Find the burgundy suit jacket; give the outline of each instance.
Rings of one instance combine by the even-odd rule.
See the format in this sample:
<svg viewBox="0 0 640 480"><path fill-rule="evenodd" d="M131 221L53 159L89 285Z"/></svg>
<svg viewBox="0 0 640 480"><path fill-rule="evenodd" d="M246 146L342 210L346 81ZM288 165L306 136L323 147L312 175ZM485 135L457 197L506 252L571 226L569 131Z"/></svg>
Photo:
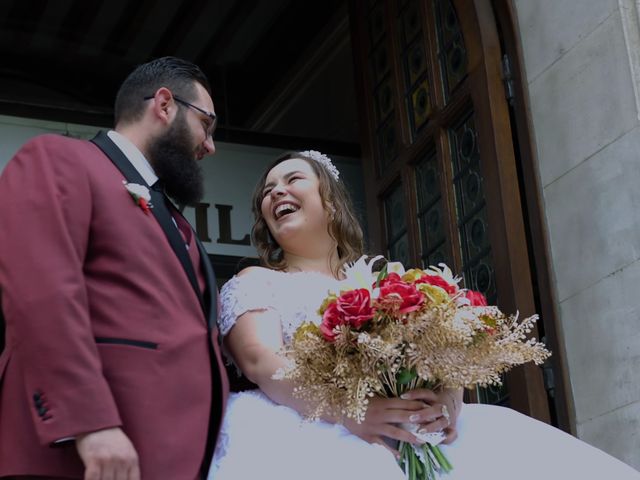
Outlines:
<svg viewBox="0 0 640 480"><path fill-rule="evenodd" d="M6 324L6 347L0 358L0 476L22 474L81 478L84 470L73 441L56 444L58 440L118 425L131 438L140 458L143 479L198 479L202 465L206 466L218 431L228 388L217 339L215 283L206 253L201 249L201 263L195 270L206 278L207 290L201 296L173 248L169 237L180 234L162 227L155 214L143 211L124 187L122 171L93 143L54 135L43 135L28 142L11 160L0 177L0 287ZM111 141L102 133L102 143Z"/></svg>

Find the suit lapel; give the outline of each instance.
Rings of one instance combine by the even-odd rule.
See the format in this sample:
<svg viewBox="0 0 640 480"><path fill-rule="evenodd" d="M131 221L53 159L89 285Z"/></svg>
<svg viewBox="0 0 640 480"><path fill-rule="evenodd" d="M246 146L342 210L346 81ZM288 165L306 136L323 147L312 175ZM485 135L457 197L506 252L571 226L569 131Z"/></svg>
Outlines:
<svg viewBox="0 0 640 480"><path fill-rule="evenodd" d="M210 331L217 327L218 305L218 293L216 280L214 271L210 262L208 254L204 246L199 239L195 231L192 231L193 238L198 250L200 258L200 263L205 282L205 288L203 296L203 302L205 314ZM178 209L174 209L176 215L180 215L185 223L189 223Z"/></svg>
<svg viewBox="0 0 640 480"><path fill-rule="evenodd" d="M208 254L200 241L194 233L194 238L200 254L202 269L205 277L206 287L204 297L205 313L207 314L207 318L209 329L212 330L216 327L217 323L218 307L218 296L216 280L213 269L209 260Z"/></svg>
<svg viewBox="0 0 640 480"><path fill-rule="evenodd" d="M153 207L151 211L163 230L167 238L172 249L180 262L187 277L198 298L203 309L206 313L203 297L199 289L195 272L191 261L183 240L177 228L165 203L165 195L161 192L154 190L150 188L151 199ZM91 141L99 147L118 169L129 183L135 183L149 187L142 177L119 148L113 143L106 133L101 131ZM210 296L208 291L206 296Z"/></svg>

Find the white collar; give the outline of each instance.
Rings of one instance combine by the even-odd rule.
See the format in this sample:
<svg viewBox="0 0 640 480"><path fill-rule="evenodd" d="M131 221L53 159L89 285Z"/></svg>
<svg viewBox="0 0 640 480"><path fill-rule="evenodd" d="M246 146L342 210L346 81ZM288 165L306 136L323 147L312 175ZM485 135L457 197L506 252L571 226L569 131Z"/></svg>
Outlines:
<svg viewBox="0 0 640 480"><path fill-rule="evenodd" d="M137 171L142 177L148 186L153 186L158 180L158 178L149 162L138 148L125 136L111 129L107 134L109 137L123 153Z"/></svg>

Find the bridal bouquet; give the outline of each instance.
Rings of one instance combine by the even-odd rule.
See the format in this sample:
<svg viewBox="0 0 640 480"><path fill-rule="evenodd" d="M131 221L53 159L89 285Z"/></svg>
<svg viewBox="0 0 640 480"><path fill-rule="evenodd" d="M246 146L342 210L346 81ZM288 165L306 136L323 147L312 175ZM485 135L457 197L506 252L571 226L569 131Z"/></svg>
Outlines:
<svg viewBox="0 0 640 480"><path fill-rule="evenodd" d="M417 388L439 389L497 385L501 383L501 374L514 366L531 361L541 364L550 354L541 343L527 337L538 317L534 316L519 321L517 316L504 315L496 306L488 306L483 294L458 287L459 280L444 263L426 270L414 269L406 271L399 263L388 263L379 274L371 272L373 265L381 256L368 261L363 257L345 270L344 290L337 292L330 292L318 310L320 323L305 323L299 327L283 353L289 361L288 366L277 373L275 377L290 379L296 382L295 396L308 400L314 407L311 417L316 418L324 413L351 418L359 422L364 420L369 400L372 396L395 397ZM410 480L435 479L439 473L447 473L453 468L437 445L445 436L441 434L426 434L423 446L400 443L399 448L401 455L400 464ZM402 425L420 438L419 425Z"/></svg>

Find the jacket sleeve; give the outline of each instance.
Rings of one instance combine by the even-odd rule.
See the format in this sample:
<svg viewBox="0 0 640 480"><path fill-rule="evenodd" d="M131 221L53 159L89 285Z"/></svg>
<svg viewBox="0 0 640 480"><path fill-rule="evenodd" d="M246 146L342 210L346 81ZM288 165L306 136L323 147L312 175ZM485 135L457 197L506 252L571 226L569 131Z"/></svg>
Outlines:
<svg viewBox="0 0 640 480"><path fill-rule="evenodd" d="M7 346L10 363L17 362L34 424L41 443L49 444L58 440L109 427L122 425L119 414L108 384L102 373L101 363L92 331L89 302L83 274L83 263L89 245L92 210L91 180L82 151L89 151L83 142L52 135L45 135L28 142L8 164L0 179L0 285L7 329Z"/></svg>

